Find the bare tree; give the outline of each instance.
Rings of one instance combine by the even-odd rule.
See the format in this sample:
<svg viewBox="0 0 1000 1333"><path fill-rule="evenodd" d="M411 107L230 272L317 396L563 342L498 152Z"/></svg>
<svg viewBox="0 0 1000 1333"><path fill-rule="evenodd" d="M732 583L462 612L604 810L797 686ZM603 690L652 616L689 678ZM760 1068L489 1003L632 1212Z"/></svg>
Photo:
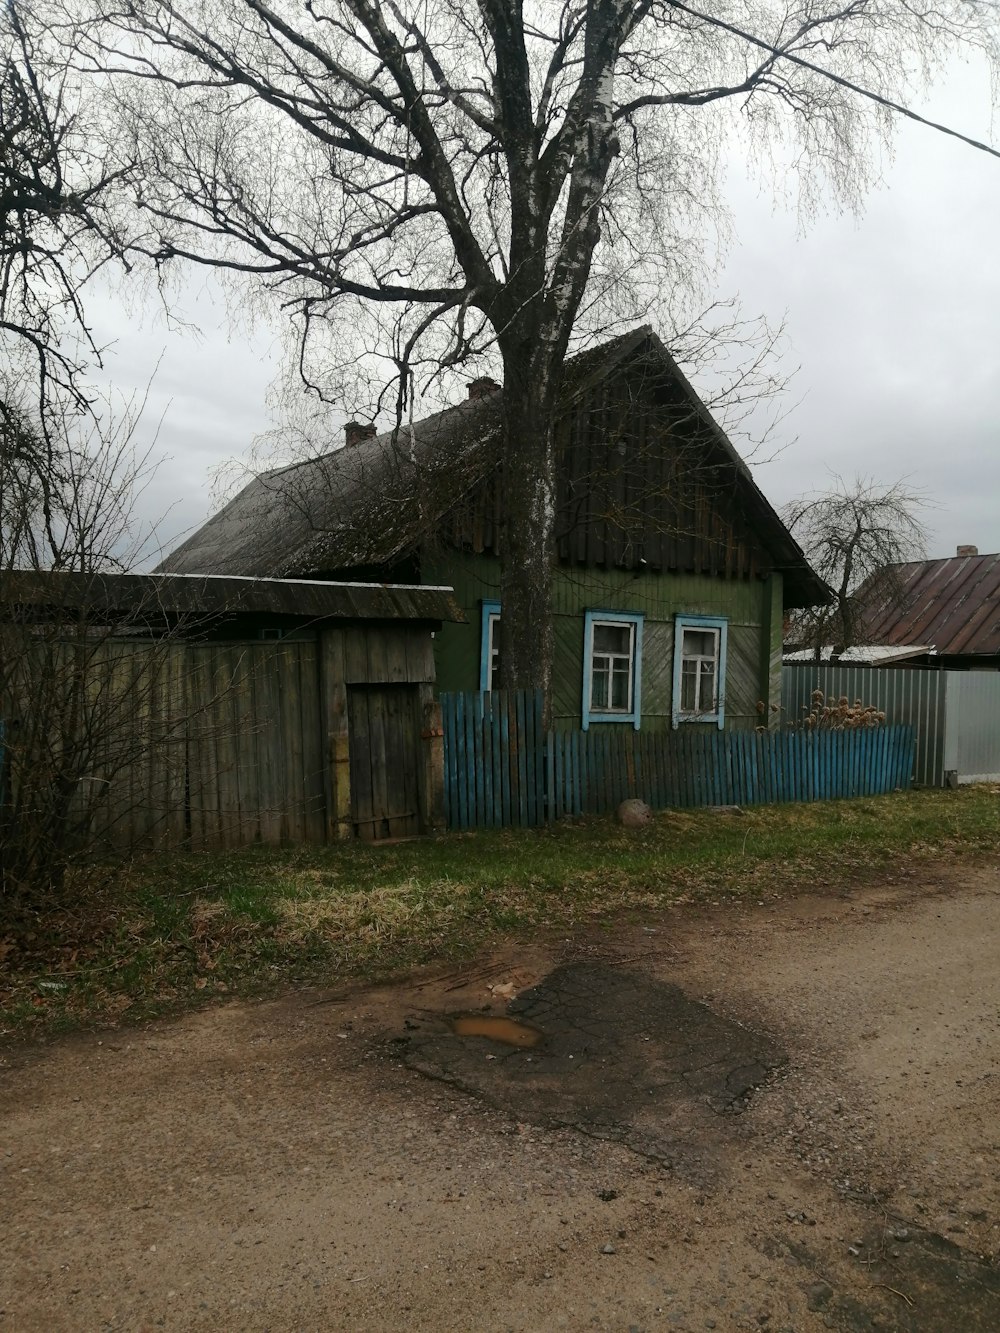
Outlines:
<svg viewBox="0 0 1000 1333"><path fill-rule="evenodd" d="M134 448L133 438L142 410L134 404L103 425L91 412L81 416L71 400L60 420L50 397L45 432L8 386L0 426L0 909L59 888L70 865L99 851L94 834L129 812L117 794L116 779L170 741L148 703L160 694L169 641L153 594L133 600L125 609L107 600L107 578L141 560L150 536L134 524L135 498L148 473L147 456Z"/></svg>
<svg viewBox="0 0 1000 1333"><path fill-rule="evenodd" d="M7 384L19 384L14 399L0 398L0 415L8 415L9 432L18 433L21 416L18 403L28 382L35 382L35 429L46 435L52 413L56 435L68 402L85 411L90 404L85 371L101 358L82 305L87 280L124 249L109 210L112 191L128 173L127 164L109 165L98 126L88 120L72 87L64 56L57 54L32 0L5 0L0 9L0 347Z"/></svg>
<svg viewBox="0 0 1000 1333"><path fill-rule="evenodd" d="M719 159L738 142L768 159L773 150L801 178L807 208L824 175L844 199L857 198L873 176L872 144L887 133L900 99L955 50L977 48L998 70L999 11L960 0L854 0L825 7L810 0L764 0L719 12L676 0L308 0L302 8L276 0L90 0L80 27L75 0L63 21L76 67L94 72L114 96L114 113L141 165L135 200L142 217L132 244L159 268L179 258L257 279L294 324L299 375L321 394L349 380L361 345L378 358L402 418L414 379L480 357L496 356L503 371L503 673L507 686L548 685L552 658L551 583L556 515L553 423L564 357L575 332L605 333L637 313L679 308L711 257L707 237L725 230L717 188Z"/></svg>
<svg viewBox="0 0 1000 1333"><path fill-rule="evenodd" d="M832 603L799 614L794 630L795 641L814 650L818 659L825 648L831 650L834 661L849 647L865 643L864 618L865 605L897 603L902 592L897 565L925 555L926 531L919 515L927 500L903 480L884 486L867 477L858 477L850 484L838 477L831 492L804 497L786 508L785 521L802 546L814 569L835 593ZM857 596L863 586L864 601Z"/></svg>

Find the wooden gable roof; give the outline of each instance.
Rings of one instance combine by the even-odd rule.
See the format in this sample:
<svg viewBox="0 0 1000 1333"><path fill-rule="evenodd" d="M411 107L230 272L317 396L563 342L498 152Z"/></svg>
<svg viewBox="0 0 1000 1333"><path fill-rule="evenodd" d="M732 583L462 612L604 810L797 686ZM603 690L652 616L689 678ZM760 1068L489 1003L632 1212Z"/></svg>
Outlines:
<svg viewBox="0 0 1000 1333"><path fill-rule="evenodd" d="M785 575L785 606L814 605L828 594L736 451L656 335L647 326L568 360L564 373L563 404L557 429L559 505L558 554L565 563L747 578L779 570ZM258 477L160 566L167 571L296 576L391 564L430 538L475 551L503 554L502 480L499 464L501 391L445 411L409 426Z"/></svg>

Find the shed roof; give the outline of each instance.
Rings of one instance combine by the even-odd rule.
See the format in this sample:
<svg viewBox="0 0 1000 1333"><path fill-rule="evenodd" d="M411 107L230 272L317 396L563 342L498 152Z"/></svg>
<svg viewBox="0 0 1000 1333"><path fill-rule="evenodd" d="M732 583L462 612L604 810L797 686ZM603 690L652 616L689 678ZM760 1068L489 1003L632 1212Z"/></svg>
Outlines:
<svg viewBox="0 0 1000 1333"><path fill-rule="evenodd" d="M188 616L215 617L257 613L301 619L358 619L388 621L461 622L465 619L449 588L414 585L370 584L215 575L86 573L67 571L8 571L0 573L0 605L40 618L82 609L99 615L147 620Z"/></svg>
<svg viewBox="0 0 1000 1333"><path fill-rule="evenodd" d="M854 645L838 653L837 662L841 664L862 665L887 665L925 654L929 651L928 645ZM816 663L816 649L806 648L784 652L783 659L784 663L801 664ZM834 650L832 644L820 648L819 660L822 664L833 660Z"/></svg>
<svg viewBox="0 0 1000 1333"><path fill-rule="evenodd" d="M498 464L503 390L440 411L421 421L258 476L163 561L159 569L181 573L210 572L284 576L388 564L410 550L433 531L455 504L494 471ZM729 469L744 510L773 565L785 575L786 606L811 606L829 600L829 591L807 563L806 556L757 485L749 469L653 330L647 325L568 359L563 374L562 411L628 361L638 360L671 382L690 403L702 428L705 450Z"/></svg>
<svg viewBox="0 0 1000 1333"><path fill-rule="evenodd" d="M864 637L880 644L930 644L937 654L1000 656L1000 553L910 562L891 567L899 580L900 594L888 600L874 601L864 609ZM865 604L865 588L860 589L859 598Z"/></svg>

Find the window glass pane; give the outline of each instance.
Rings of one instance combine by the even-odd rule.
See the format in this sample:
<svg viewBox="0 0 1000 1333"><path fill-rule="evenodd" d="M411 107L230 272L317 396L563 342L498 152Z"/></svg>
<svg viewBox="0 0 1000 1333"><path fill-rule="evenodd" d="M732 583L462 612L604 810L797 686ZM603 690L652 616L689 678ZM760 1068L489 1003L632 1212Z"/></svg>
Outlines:
<svg viewBox="0 0 1000 1333"><path fill-rule="evenodd" d="M699 709L703 711L713 711L715 707L715 662L702 660L700 666Z"/></svg>
<svg viewBox="0 0 1000 1333"><path fill-rule="evenodd" d="M621 625L595 624L593 628L593 648L595 653L611 653L629 655L631 648L631 636L632 626L628 624Z"/></svg>
<svg viewBox="0 0 1000 1333"><path fill-rule="evenodd" d="M609 681L609 675L607 659L595 659L593 666L592 679L591 709L595 711L602 711L608 709Z"/></svg>
<svg viewBox="0 0 1000 1333"><path fill-rule="evenodd" d="M611 709L627 711L629 706L629 684L630 672L627 660L617 659L613 664L611 687L612 692L611 703Z"/></svg>
<svg viewBox="0 0 1000 1333"><path fill-rule="evenodd" d="M697 663L685 660L682 667L681 690L681 710L691 713L697 709L697 686L698 682Z"/></svg>
<svg viewBox="0 0 1000 1333"><path fill-rule="evenodd" d="M706 630L685 629L683 639L683 656L695 655L708 656L715 656L716 650L716 635L714 631Z"/></svg>

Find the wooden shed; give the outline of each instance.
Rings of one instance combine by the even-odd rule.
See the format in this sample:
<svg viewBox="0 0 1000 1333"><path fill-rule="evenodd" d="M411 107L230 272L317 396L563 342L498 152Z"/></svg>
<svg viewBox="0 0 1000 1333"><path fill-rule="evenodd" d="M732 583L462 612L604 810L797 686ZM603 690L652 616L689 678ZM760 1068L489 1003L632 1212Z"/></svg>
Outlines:
<svg viewBox="0 0 1000 1333"><path fill-rule="evenodd" d="M447 587L179 575L95 575L25 572L0 575L0 623L6 636L20 631L32 654L63 671L64 652L73 649L73 686L102 705L114 735L80 777L82 791L102 793L92 816L101 835L117 845L209 848L284 841L375 840L416 835L443 825L443 743L435 687L433 636L443 623L464 619ZM10 679L3 690L11 762L18 736L28 736L25 690Z"/></svg>

